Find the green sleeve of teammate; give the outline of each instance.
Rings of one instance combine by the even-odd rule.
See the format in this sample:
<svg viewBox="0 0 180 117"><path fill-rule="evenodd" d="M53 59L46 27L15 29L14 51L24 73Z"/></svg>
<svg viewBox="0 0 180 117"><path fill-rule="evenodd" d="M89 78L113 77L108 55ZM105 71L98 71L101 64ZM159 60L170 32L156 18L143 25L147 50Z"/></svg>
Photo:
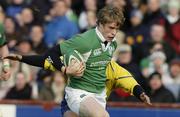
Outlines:
<svg viewBox="0 0 180 117"><path fill-rule="evenodd" d="M0 23L0 46L4 46L2 45L6 44L6 40L5 33L4 29L3 24Z"/></svg>

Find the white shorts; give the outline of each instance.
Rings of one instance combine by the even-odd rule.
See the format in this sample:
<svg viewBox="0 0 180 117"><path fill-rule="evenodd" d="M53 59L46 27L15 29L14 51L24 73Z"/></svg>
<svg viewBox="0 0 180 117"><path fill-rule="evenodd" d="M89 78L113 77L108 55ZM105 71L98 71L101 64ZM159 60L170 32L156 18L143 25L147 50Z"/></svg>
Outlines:
<svg viewBox="0 0 180 117"><path fill-rule="evenodd" d="M90 97L94 98L97 102L98 103L105 109L106 105L106 92L105 88L102 92L102 93L99 94L88 92L84 90L71 88L72 87L66 87L65 90L65 98L70 109L72 111L78 114L79 116L80 103L88 97Z"/></svg>

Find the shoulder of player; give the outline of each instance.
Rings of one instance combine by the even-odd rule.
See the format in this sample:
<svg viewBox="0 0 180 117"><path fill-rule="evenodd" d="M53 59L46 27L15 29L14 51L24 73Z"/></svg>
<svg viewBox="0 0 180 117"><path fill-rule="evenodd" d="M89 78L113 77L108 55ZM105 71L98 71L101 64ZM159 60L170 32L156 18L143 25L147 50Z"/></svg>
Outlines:
<svg viewBox="0 0 180 117"><path fill-rule="evenodd" d="M91 29L81 34L78 34L73 37L74 38L78 38L78 41L84 45L87 46L92 44L89 43L95 42L92 40L97 38L94 38L95 33L94 29Z"/></svg>
<svg viewBox="0 0 180 117"><path fill-rule="evenodd" d="M110 63L109 61L109 66L110 66L112 70L118 72L116 71L121 72L125 71L125 69L119 65L116 61L112 60L111 61Z"/></svg>

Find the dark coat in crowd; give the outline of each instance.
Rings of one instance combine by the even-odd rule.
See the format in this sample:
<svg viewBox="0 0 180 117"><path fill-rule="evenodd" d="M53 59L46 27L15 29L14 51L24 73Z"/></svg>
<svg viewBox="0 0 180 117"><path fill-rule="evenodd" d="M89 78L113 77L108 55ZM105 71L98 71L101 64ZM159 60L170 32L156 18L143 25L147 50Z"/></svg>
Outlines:
<svg viewBox="0 0 180 117"><path fill-rule="evenodd" d="M31 99L31 97L32 87L28 84L26 84L24 88L20 90L17 90L15 86L10 89L7 94L5 98L6 99L17 99L22 100Z"/></svg>
<svg viewBox="0 0 180 117"><path fill-rule="evenodd" d="M172 93L167 89L163 86L161 88L153 92L152 91L150 97L152 102L166 103L170 103L175 102L175 99Z"/></svg>

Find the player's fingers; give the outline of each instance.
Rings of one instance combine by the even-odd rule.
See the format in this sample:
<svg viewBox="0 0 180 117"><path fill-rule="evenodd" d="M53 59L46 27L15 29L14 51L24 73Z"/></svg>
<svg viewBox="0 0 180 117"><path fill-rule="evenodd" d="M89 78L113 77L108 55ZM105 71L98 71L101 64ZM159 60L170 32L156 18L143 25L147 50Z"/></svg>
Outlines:
<svg viewBox="0 0 180 117"><path fill-rule="evenodd" d="M147 104L151 106L152 106L152 104L149 97L147 97L146 100L147 100Z"/></svg>
<svg viewBox="0 0 180 117"><path fill-rule="evenodd" d="M146 95L144 97L144 101L148 106L152 106L152 104L149 97Z"/></svg>
<svg viewBox="0 0 180 117"><path fill-rule="evenodd" d="M85 67L83 63L80 63L80 66L78 72L80 73L84 71L85 69Z"/></svg>
<svg viewBox="0 0 180 117"><path fill-rule="evenodd" d="M17 56L13 55L10 55L5 57L2 59L6 59L15 60L19 60Z"/></svg>
<svg viewBox="0 0 180 117"><path fill-rule="evenodd" d="M83 74L84 73L84 69L83 69L79 71L78 70L77 74Z"/></svg>

